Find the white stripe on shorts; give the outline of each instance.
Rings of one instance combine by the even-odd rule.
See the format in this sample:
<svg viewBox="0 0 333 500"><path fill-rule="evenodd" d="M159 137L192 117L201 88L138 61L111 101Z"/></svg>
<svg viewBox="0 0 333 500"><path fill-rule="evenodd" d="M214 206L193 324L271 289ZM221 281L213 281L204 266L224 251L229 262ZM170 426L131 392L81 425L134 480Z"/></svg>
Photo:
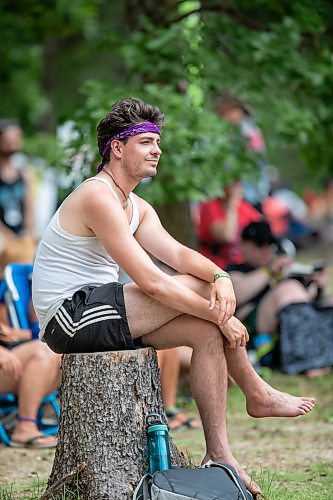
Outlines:
<svg viewBox="0 0 333 500"><path fill-rule="evenodd" d="M83 313L82 317L79 322L74 322L64 307L62 306L59 308L55 316L55 318L61 327L68 335L73 336L79 330L91 324L109 319L121 319L121 317L115 309L110 306L106 305L104 306L100 306L87 310ZM83 319L83 316L86 312L86 315Z"/></svg>

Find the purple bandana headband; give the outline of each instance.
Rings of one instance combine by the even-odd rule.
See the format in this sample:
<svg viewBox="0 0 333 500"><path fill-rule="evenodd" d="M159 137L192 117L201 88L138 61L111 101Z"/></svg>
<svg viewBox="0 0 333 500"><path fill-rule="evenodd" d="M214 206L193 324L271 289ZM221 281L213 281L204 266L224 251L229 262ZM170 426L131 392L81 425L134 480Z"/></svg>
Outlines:
<svg viewBox="0 0 333 500"><path fill-rule="evenodd" d="M141 122L143 123L134 124L128 127L111 137L108 141L102 153L102 161L97 168L97 172L101 171L104 165L104 158L106 154L110 149L112 141L115 140L120 140L143 133L147 132L151 132L160 135L161 132L157 125L151 122Z"/></svg>

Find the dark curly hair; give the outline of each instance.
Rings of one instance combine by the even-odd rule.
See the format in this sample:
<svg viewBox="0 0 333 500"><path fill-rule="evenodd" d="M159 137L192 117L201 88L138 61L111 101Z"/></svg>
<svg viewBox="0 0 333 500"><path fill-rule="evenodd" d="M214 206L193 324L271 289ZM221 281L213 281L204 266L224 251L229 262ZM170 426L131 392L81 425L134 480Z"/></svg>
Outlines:
<svg viewBox="0 0 333 500"><path fill-rule="evenodd" d="M111 109L107 115L97 124L97 139L99 152L101 156L106 145L110 138L124 129L133 124L148 121L154 123L161 129L164 123L164 115L157 106L148 104L138 98L127 98L119 101L112 105ZM109 150L103 159L107 161L109 160ZM122 141L126 142L127 138Z"/></svg>

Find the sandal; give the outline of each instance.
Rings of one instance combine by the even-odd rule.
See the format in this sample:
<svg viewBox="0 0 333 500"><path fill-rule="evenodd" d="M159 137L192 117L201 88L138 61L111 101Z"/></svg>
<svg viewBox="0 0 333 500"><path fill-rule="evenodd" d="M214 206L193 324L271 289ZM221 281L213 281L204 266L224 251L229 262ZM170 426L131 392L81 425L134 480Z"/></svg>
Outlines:
<svg viewBox="0 0 333 500"><path fill-rule="evenodd" d="M186 428L195 430L202 429L202 425L200 420L193 418L189 417L178 408L173 408L166 411L166 414L170 430L173 431Z"/></svg>
<svg viewBox="0 0 333 500"><path fill-rule="evenodd" d="M57 440L55 437L43 434L39 434L25 441L22 441L11 439L10 447L17 448L43 449L51 449L55 448L57 444ZM46 443L44 442L38 443L39 440L43 441L45 439L49 439L49 440L53 439L53 443Z"/></svg>

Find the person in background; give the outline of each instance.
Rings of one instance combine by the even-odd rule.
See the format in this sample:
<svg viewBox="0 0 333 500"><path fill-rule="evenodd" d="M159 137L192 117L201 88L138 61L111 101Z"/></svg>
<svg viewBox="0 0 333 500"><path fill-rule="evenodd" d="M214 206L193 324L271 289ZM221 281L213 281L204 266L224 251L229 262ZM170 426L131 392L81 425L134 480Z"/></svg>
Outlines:
<svg viewBox="0 0 333 500"><path fill-rule="evenodd" d="M262 131L255 122L253 113L249 105L245 103L241 100L231 95L223 93L216 97L215 106L216 113L223 119L238 127L240 134L244 139L247 150L254 152L257 158L258 179L253 182L244 182L244 198L252 205L259 208L262 200L269 194L269 166L266 157L266 146L264 137Z"/></svg>
<svg viewBox="0 0 333 500"><path fill-rule="evenodd" d="M199 210L199 225L198 229L199 249L200 253L208 258L221 267L224 268L233 263L241 263L243 259L242 255L241 240L240 236L243 228L251 222L258 220L262 217L259 211L255 208L243 198L243 189L241 181L237 181L225 186L223 195L219 198L202 203Z"/></svg>
<svg viewBox="0 0 333 500"><path fill-rule="evenodd" d="M7 251L11 244L19 243L23 246L31 245L33 235L34 221L33 186L34 178L32 170L28 167L20 168L17 165L15 160L16 156L20 151L22 146L22 130L16 122L12 121L2 120L0 123L0 264L3 253Z"/></svg>
<svg viewBox="0 0 333 500"><path fill-rule="evenodd" d="M10 393L18 396L18 402L19 412L16 425L11 436L11 446L33 449L42 448L54 448L57 442L56 437L46 435L39 431L36 418L41 401L45 395L57 389L60 384L60 363L61 357L50 350L47 345L36 338L36 322L32 330L17 329L9 326L6 320L6 307L0 303L0 393L5 394ZM31 313L35 321L37 320L31 305Z"/></svg>
<svg viewBox="0 0 333 500"><path fill-rule="evenodd" d="M305 202L296 192L285 185L277 168L271 166L269 170L270 180L270 194L262 202L262 211L269 222L274 235L290 239L296 247L301 247L312 242L315 235L312 229L311 224L309 210Z"/></svg>
<svg viewBox="0 0 333 500"><path fill-rule="evenodd" d="M237 300L236 316L247 326L250 337L249 350L253 346L257 351L258 359L264 366L273 364L272 354L274 350L274 334L282 332L282 328L289 334L291 330L299 351L306 347L303 352L298 352L298 358L293 365L283 367L286 372L294 374L304 372L310 377L324 374L332 363L333 353L328 350L333 335L328 330L326 340L316 333L318 329L319 313L313 303L316 298L323 305L328 305L330 300L325 294L326 279L324 269L318 269L307 283L306 275L303 282L299 274L292 270L293 258L288 255L276 253L278 243L265 220L249 223L242 233L242 242L244 262L240 264L234 264L228 267L233 283ZM324 327L320 335L325 335ZM280 337L280 344L285 341Z"/></svg>
<svg viewBox="0 0 333 500"><path fill-rule="evenodd" d="M317 191L311 188L305 191L303 197L309 209L311 226L317 231L323 241L327 243L332 243L333 239L333 178L327 178L324 182L322 191Z"/></svg>

